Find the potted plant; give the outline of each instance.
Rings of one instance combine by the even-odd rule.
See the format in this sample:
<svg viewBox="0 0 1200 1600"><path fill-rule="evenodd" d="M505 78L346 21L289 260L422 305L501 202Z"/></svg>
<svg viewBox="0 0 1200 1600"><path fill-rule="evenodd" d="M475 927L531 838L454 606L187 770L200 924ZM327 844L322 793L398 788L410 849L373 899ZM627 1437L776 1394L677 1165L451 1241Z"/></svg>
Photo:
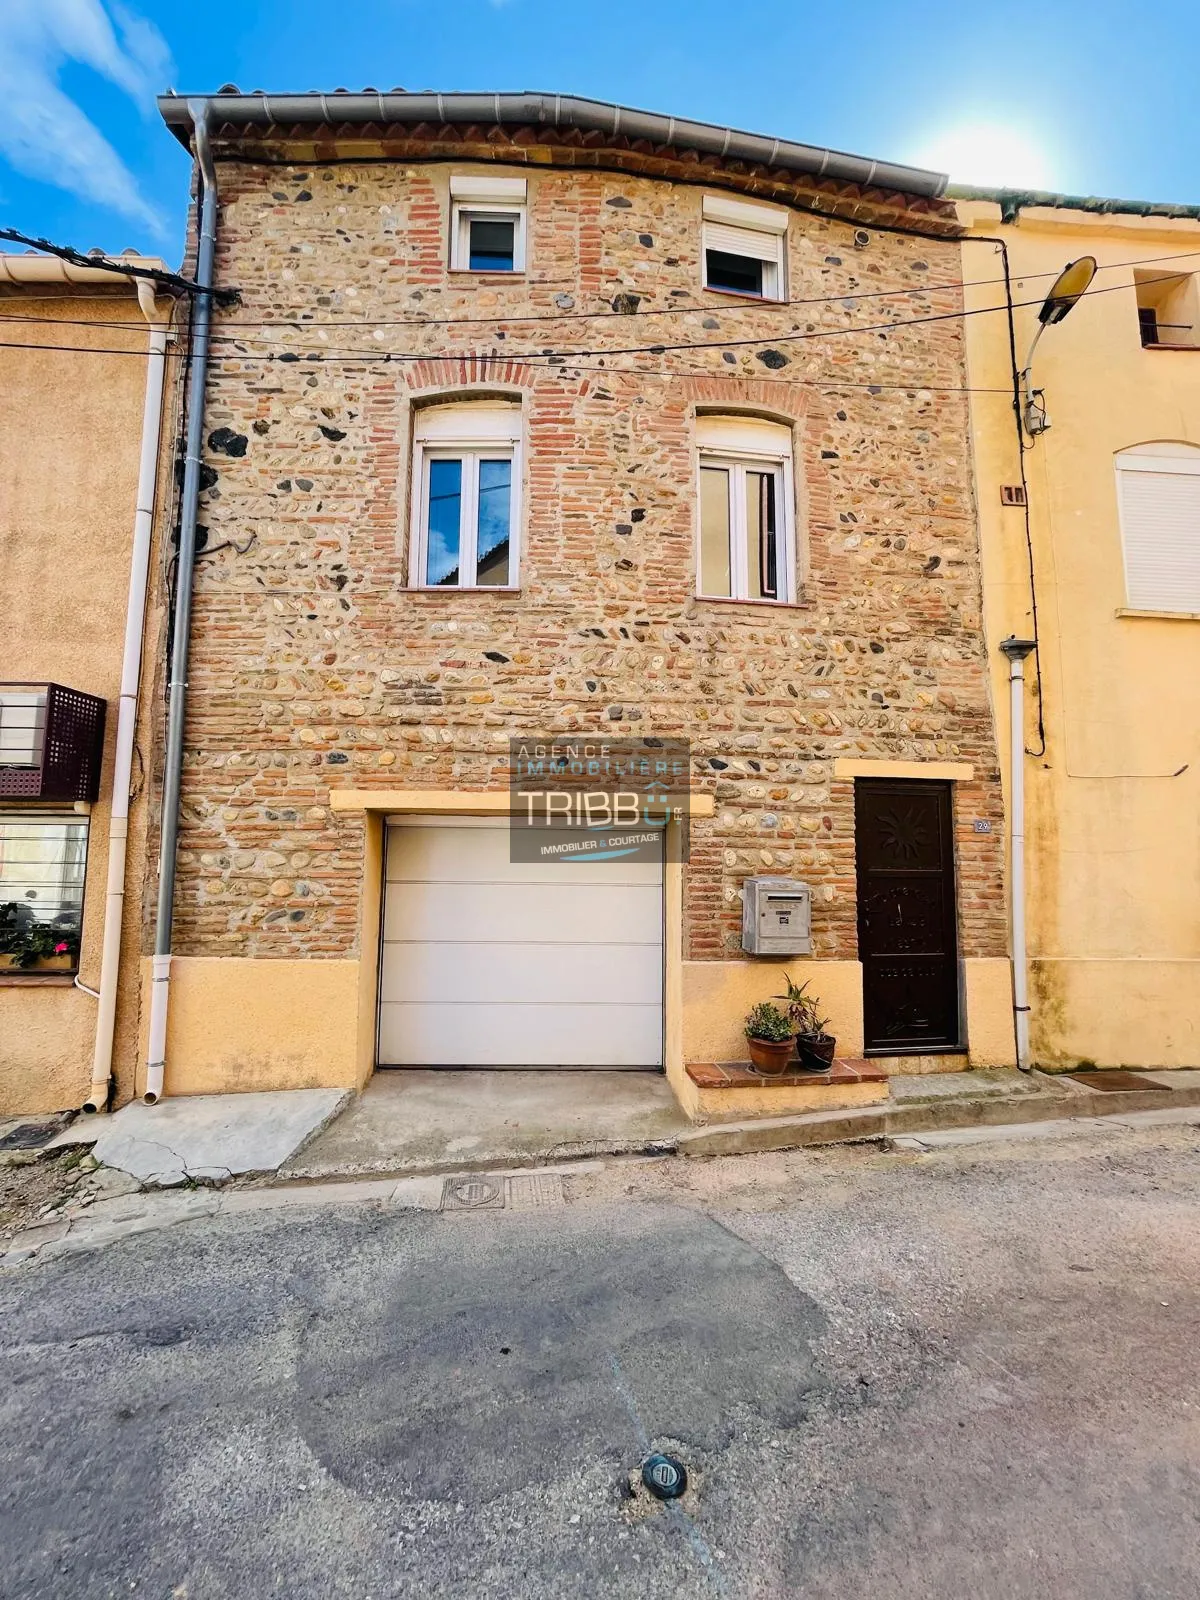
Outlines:
<svg viewBox="0 0 1200 1600"><path fill-rule="evenodd" d="M785 995L777 997L786 1003L786 1013L794 1036L798 1061L802 1070L824 1073L830 1070L836 1051L836 1038L827 1032L828 1018L820 1016L815 998L807 993L808 983L797 985L788 974L785 979L787 987Z"/></svg>
<svg viewBox="0 0 1200 1600"><path fill-rule="evenodd" d="M49 923L38 922L21 902L14 901L0 904L0 967L19 970L48 969L68 970L74 966L79 947L79 929L61 922Z"/></svg>
<svg viewBox="0 0 1200 1600"><path fill-rule="evenodd" d="M745 1030L750 1056L755 1067L764 1074L778 1075L786 1071L793 1046L793 1028L788 1016L770 1001L763 1001L754 1006L746 1017Z"/></svg>

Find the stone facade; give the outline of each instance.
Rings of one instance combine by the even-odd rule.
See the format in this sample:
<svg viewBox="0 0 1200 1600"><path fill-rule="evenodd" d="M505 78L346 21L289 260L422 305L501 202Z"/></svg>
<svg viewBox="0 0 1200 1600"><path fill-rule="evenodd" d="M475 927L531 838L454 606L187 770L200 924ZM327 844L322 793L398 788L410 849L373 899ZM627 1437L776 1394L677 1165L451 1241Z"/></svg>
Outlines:
<svg viewBox="0 0 1200 1600"><path fill-rule="evenodd" d="M964 369L959 250L953 239L866 229L793 209L787 244L790 305L753 302L700 288L701 196L722 188L602 169L475 163L471 159L269 165L223 159L217 282L238 288L241 305L218 312L206 424L209 471L200 514L212 555L197 566L175 948L187 956L346 957L357 953L363 854L362 821L329 809L331 788L500 788L512 733L661 733L693 741L695 785L714 793L715 816L694 824L685 887L685 958L716 962L740 952L741 880L751 872L791 873L813 883L815 954L852 961L856 953L853 783L833 779L835 757L972 762L974 780L960 784L956 819L962 956L1004 957L1001 796L984 648ZM408 468L413 408L433 398L518 398L526 427L520 593L407 590ZM694 419L697 411L751 412L792 423L799 504L799 600L792 607L696 599ZM448 175L478 170L528 176L529 269L516 279L447 271Z"/></svg>

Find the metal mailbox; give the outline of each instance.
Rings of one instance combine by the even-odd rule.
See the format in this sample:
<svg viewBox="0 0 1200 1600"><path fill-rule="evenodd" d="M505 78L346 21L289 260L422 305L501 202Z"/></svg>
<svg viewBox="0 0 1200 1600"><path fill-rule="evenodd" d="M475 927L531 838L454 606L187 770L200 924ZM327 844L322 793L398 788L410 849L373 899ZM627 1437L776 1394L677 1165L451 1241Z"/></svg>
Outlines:
<svg viewBox="0 0 1200 1600"><path fill-rule="evenodd" d="M760 876L746 879L743 885L742 947L747 953L765 955L811 954L811 888L803 882L782 877Z"/></svg>

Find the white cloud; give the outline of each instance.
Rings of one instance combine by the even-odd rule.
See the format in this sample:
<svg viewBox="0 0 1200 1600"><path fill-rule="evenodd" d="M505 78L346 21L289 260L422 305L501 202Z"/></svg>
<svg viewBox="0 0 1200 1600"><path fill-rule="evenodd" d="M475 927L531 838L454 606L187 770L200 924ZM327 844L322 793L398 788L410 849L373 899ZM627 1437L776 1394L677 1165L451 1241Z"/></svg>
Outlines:
<svg viewBox="0 0 1200 1600"><path fill-rule="evenodd" d="M51 184L144 224L160 235L166 232L162 216L140 195L135 178L111 144L57 82L60 69L69 60L88 67L116 86L145 111L170 72L169 50L155 26L114 0L106 8L103 0L0 0L0 153L23 175Z"/></svg>

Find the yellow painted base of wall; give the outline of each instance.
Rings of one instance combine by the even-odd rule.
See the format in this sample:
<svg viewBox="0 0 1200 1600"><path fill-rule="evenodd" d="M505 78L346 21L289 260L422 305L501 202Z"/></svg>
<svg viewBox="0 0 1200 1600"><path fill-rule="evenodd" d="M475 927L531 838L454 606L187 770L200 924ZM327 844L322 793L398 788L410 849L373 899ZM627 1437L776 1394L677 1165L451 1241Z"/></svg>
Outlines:
<svg viewBox="0 0 1200 1600"><path fill-rule="evenodd" d="M682 1095L676 1087L682 1110L696 1124L745 1121L815 1112L858 1108L881 1103L889 1098L887 1082L864 1082L834 1086L807 1084L756 1086L752 1089L718 1088L701 1088L684 1075Z"/></svg>
<svg viewBox="0 0 1200 1600"><path fill-rule="evenodd" d="M1151 1068L1200 1068L1200 960L1031 960L1030 964L1032 1054L1036 1065L1065 1070L1087 1063L1102 1067Z"/></svg>
<svg viewBox="0 0 1200 1600"><path fill-rule="evenodd" d="M973 1068L1016 1067L1011 964L1007 957L967 959L963 964L969 1065Z"/></svg>
<svg viewBox="0 0 1200 1600"><path fill-rule="evenodd" d="M863 1054L862 971L858 961L821 961L800 957L706 962L684 962L682 971L683 1053L685 1061L735 1061L745 1058L744 1018L754 1004L783 994L787 975L797 983L808 982L823 1015L830 1017L830 1030L838 1039L838 1055L852 1057Z"/></svg>
<svg viewBox="0 0 1200 1600"><path fill-rule="evenodd" d="M838 1055L852 1058L863 1053L862 968L858 961L822 961L805 958L769 959L682 963L683 1061L731 1061L745 1057L743 1018L754 1004L784 991L786 975L809 984L838 1041ZM889 1068L898 1072L957 1070L1015 1065L1010 963L1003 958L968 958L963 965L968 1050L963 1054L904 1058L919 1065ZM678 1071L667 1073L685 1111L687 1090Z"/></svg>
<svg viewBox="0 0 1200 1600"><path fill-rule="evenodd" d="M929 1055L871 1057L872 1065L892 1076L907 1076L957 1073L969 1070L971 1065L969 1057L964 1051Z"/></svg>
<svg viewBox="0 0 1200 1600"><path fill-rule="evenodd" d="M77 1109L88 1096L96 1025L96 1001L70 984L48 985L33 980L26 984L23 980L0 986L0 1118Z"/></svg>
<svg viewBox="0 0 1200 1600"><path fill-rule="evenodd" d="M164 1092L170 1096L320 1087L358 1088L362 1083L357 1023L359 1011L359 961L346 960L177 957L172 961ZM143 1018L148 1017L150 962L143 962ZM139 1054L138 1092L143 1091L145 1038Z"/></svg>

